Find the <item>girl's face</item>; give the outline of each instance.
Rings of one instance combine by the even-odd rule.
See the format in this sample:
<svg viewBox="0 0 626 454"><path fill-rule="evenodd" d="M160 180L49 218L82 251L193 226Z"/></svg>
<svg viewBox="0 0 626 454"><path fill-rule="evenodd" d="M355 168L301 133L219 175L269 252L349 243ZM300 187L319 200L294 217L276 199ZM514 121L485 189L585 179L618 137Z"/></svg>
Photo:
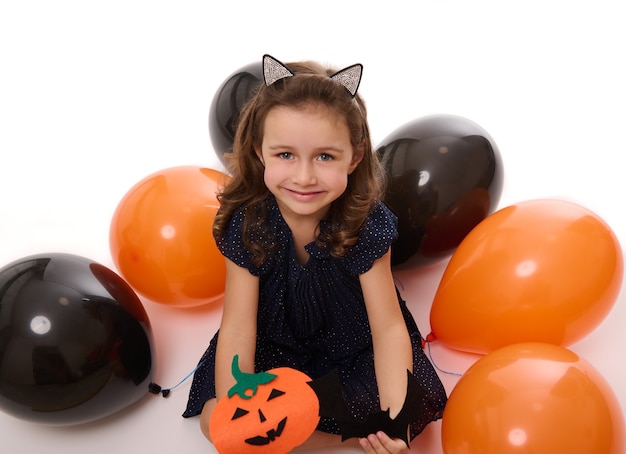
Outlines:
<svg viewBox="0 0 626 454"><path fill-rule="evenodd" d="M265 119L263 140L260 149L255 151L265 167L264 180L267 187L275 196L282 214L287 218L305 216L317 221L325 217L331 203L343 194L347 187L348 175L352 173L363 157L362 151L356 152L352 147L348 129L344 122L337 120L337 116L324 106L308 106L301 108L278 106L269 111Z"/></svg>

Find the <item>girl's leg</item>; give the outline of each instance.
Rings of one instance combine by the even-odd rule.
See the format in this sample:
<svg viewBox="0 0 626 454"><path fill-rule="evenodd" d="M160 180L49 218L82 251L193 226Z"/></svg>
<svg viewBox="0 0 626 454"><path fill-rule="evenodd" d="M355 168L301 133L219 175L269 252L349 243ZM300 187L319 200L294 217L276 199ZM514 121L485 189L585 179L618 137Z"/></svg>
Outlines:
<svg viewBox="0 0 626 454"><path fill-rule="evenodd" d="M210 417L217 402L217 398L214 398L209 400L205 403L202 411L200 417L200 424L201 430L204 436L211 442L209 431L209 423Z"/></svg>
<svg viewBox="0 0 626 454"><path fill-rule="evenodd" d="M309 450L333 447L347 447L358 448L360 445L357 439L353 438L343 441L342 440L340 435L330 434L316 430L304 443L297 447L294 451L300 452Z"/></svg>

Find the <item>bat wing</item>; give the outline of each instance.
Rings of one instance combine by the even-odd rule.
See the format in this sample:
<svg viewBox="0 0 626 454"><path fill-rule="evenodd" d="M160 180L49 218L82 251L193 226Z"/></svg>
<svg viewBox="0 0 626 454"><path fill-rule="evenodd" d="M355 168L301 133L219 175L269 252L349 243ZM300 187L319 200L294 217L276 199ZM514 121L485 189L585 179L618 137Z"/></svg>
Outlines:
<svg viewBox="0 0 626 454"><path fill-rule="evenodd" d="M318 379L313 380L307 384L314 390L318 397L320 408L319 412L321 416L333 418L339 421L352 418L341 390L341 384L337 369L333 369L332 371Z"/></svg>
<svg viewBox="0 0 626 454"><path fill-rule="evenodd" d="M363 421L352 416L341 392L341 385L337 370L334 370L325 376L309 383L316 393L320 402L320 415L333 418L337 420L341 429L342 440L356 437L361 438L378 431L382 431L392 438L400 438L408 444L408 425L423 414L423 410L425 391L414 376L407 369L407 391L404 404L401 410L395 418L391 419L389 409L375 412L371 414Z"/></svg>

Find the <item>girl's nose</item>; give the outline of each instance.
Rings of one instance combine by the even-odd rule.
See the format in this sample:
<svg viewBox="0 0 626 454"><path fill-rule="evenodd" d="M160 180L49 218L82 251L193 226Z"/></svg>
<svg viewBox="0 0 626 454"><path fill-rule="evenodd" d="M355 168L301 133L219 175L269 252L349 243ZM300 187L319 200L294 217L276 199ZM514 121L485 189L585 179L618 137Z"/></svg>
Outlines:
<svg viewBox="0 0 626 454"><path fill-rule="evenodd" d="M294 173L293 177L293 181L302 186L308 185L315 184L316 181L314 169L312 163L306 162L300 162L297 166Z"/></svg>

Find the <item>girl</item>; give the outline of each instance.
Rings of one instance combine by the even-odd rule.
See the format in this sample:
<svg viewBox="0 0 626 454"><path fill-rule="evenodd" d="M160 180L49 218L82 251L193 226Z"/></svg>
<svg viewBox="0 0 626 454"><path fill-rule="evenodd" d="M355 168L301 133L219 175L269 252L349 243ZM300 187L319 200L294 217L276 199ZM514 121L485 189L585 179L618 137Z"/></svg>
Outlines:
<svg viewBox="0 0 626 454"><path fill-rule="evenodd" d="M390 262L390 246L397 236L396 218L383 203L383 172L371 144L365 106L357 92L362 66L354 65L336 73L310 61L285 65L268 55L263 57L264 84L242 110L232 152L231 180L219 196L220 208L214 224L214 235L228 265L221 326L202 358L192 384L185 417L201 414L201 426L208 439L208 421L216 402L234 383L230 370L233 357L238 354L241 369L252 373L286 365L304 372L314 379L338 369L346 402L356 418L365 418L373 412L389 409L392 419L403 408L407 387L407 370L412 371L425 391L423 416L409 426L411 440L430 422L440 418L446 401L446 392L421 347L422 338L411 315L394 284ZM362 446L366 452L409 452L405 442L378 432L360 440L349 439L343 445ZM308 448L332 446L342 444L337 421L322 417L317 431L300 447Z"/></svg>

